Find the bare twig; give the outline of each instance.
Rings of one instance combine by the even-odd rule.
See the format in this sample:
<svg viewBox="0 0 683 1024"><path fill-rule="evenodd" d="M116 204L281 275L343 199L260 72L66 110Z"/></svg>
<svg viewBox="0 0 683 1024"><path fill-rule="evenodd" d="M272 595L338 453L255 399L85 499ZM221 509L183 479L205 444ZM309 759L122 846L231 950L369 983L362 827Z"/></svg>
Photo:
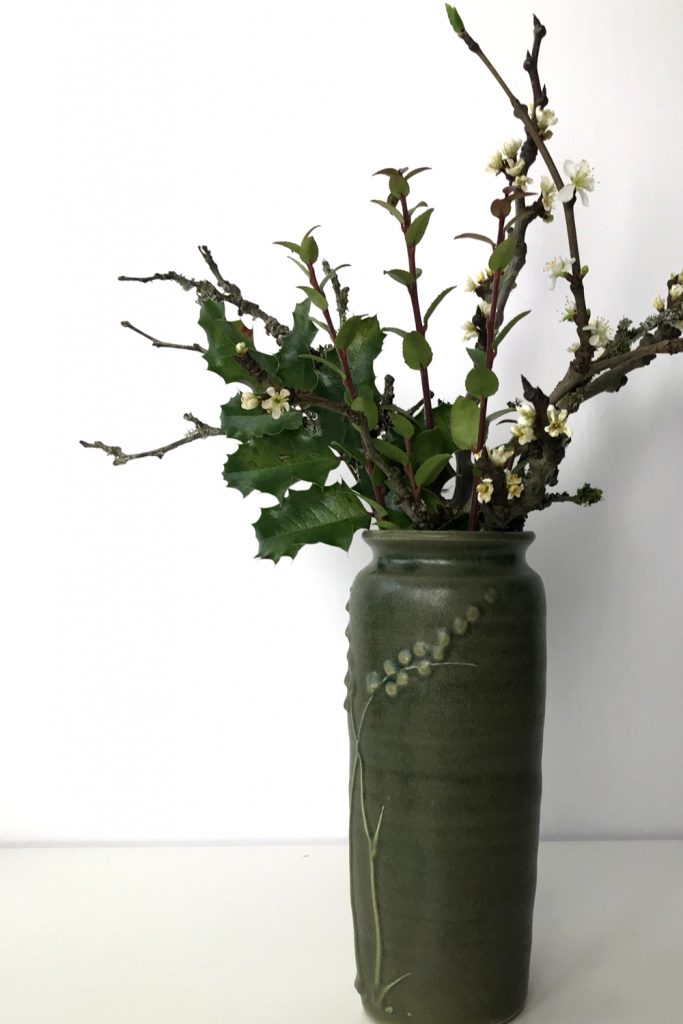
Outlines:
<svg viewBox="0 0 683 1024"><path fill-rule="evenodd" d="M337 273L331 266L328 261L323 260L322 265L324 273L330 279L335 296L336 304L339 317L341 324L345 323L348 316L349 294L349 290L348 286L342 287Z"/></svg>
<svg viewBox="0 0 683 1024"><path fill-rule="evenodd" d="M205 353L207 350L197 343L189 345L163 342L148 334L127 321L122 321L121 326L131 330L141 336L151 341L154 347L161 348L175 349L184 350L201 353Z"/></svg>
<svg viewBox="0 0 683 1024"><path fill-rule="evenodd" d="M79 441L84 448L96 448L102 450L113 457L113 465L123 465L133 460L150 457L162 459L165 454L175 449L194 441L212 436L218 436L223 434L220 428L210 426L190 413L186 413L183 418L194 425L194 429L188 432L184 437L169 444L152 450L129 454L124 452L120 447L105 444L99 441L93 442Z"/></svg>

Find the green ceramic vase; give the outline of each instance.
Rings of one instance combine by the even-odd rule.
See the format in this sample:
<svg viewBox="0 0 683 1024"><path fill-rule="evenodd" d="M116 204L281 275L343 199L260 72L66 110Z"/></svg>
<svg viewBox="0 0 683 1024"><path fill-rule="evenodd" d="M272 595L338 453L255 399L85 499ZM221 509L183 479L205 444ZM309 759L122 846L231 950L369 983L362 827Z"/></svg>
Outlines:
<svg viewBox="0 0 683 1024"><path fill-rule="evenodd" d="M364 534L374 559L357 577L351 589L347 707L351 745L350 812L350 870L357 967L356 988L373 1020L418 1024L492 1024L509 1020L521 1012L527 992L537 863L545 689L545 600L541 579L526 563L526 552L534 534L395 532Z"/></svg>

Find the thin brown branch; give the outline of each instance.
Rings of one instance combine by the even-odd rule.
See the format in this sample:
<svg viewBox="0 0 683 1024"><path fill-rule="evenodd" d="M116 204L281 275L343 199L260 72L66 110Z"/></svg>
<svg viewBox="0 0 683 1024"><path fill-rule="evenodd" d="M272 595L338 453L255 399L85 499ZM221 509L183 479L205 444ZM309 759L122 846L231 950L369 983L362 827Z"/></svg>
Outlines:
<svg viewBox="0 0 683 1024"><path fill-rule="evenodd" d="M161 348L184 350L201 353L204 353L208 350L197 343L189 345L164 342L148 334L127 321L122 321L121 326L131 330L141 336L151 341L154 347Z"/></svg>
<svg viewBox="0 0 683 1024"><path fill-rule="evenodd" d="M558 406L576 411L584 402L602 393L618 391L627 381L628 374L648 364L659 355L666 354L672 355L683 352L683 337L658 340L650 344L640 346L620 355L595 361L579 381L571 386L562 381L550 396L550 401Z"/></svg>
<svg viewBox="0 0 683 1024"><path fill-rule="evenodd" d="M218 436L223 434L220 428L210 426L190 413L186 413L183 418L194 425L194 429L188 432L184 437L164 446L147 451L135 453L125 453L119 446L107 445L100 441L88 442L82 440L78 443L85 448L94 448L102 450L113 458L113 465L123 465L133 460L151 457L162 459L165 454L182 446L211 436Z"/></svg>

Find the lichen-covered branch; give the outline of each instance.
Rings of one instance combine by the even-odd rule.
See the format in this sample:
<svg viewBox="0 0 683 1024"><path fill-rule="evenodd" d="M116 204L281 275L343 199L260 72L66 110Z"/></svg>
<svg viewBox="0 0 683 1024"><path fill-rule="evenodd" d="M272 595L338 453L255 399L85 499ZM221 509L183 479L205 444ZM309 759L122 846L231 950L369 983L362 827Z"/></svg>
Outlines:
<svg viewBox="0 0 683 1024"><path fill-rule="evenodd" d="M166 445L151 450L135 453L125 453L119 446L107 445L100 441L88 442L82 440L78 443L85 448L94 448L102 450L113 458L113 465L124 465L131 461L144 458L155 458L162 459L165 454L180 447L198 440L213 436L219 436L223 434L220 428L208 425L190 413L186 413L183 418L194 425L194 429L190 430L184 437Z"/></svg>
<svg viewBox="0 0 683 1024"><path fill-rule="evenodd" d="M196 343L190 345L164 342L156 338L136 327L128 321L122 321L121 326L128 329L149 340L154 347L190 351L204 354L207 350L202 346Z"/></svg>

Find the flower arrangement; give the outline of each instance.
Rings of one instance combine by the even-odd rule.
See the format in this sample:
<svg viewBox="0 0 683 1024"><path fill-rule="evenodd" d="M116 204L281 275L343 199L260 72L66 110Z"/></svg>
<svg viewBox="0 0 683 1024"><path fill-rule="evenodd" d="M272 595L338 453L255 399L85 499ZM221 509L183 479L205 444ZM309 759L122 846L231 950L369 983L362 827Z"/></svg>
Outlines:
<svg viewBox="0 0 683 1024"><path fill-rule="evenodd" d="M434 210L414 196L415 178L429 168L388 167L376 172L387 184L381 198L373 200L396 224L403 264L384 272L406 292L407 322L401 327L384 327L376 316L349 313L349 290L339 275L345 268L321 259L314 227L299 242L279 241L305 279L303 300L296 305L291 326L282 324L223 276L209 248L199 247L212 278L199 280L171 271L121 281L172 281L196 295L206 344L176 345L160 341L126 321L124 326L149 339L157 347L195 350L227 384L241 387L222 407L220 426L211 426L187 413L192 428L186 436L164 447L131 455L103 442L80 442L107 452L118 466L141 457L162 457L170 450L207 436L226 436L240 443L225 465L224 479L246 495L256 490L274 496L279 504L263 509L255 527L262 558L294 556L304 544L323 542L347 549L356 531L374 524L380 529L522 531L530 514L561 501L587 506L601 500L601 490L586 484L573 494L556 490L559 470L571 441L574 418L584 404L600 394L621 390L632 373L661 355L683 352L683 272L669 274L664 295L654 298L654 310L637 323L625 317L614 328L588 305L586 282L588 267L581 261L576 216L577 199L586 207L597 183L589 162L565 160L562 175L548 147L558 120L539 75L539 55L546 29L535 17L532 47L523 63L530 80L530 102L520 101L467 29L454 6L445 5L452 30L497 80L523 130L495 151L486 168L501 185L490 207L495 230L455 236L476 239L487 249L487 265L465 284L475 303L474 314L462 329L471 365L459 392L436 397L430 380L432 319L455 286L449 286L424 305L417 258ZM572 330L569 364L560 380L549 390L521 376L521 394L489 408L500 387L494 367L505 339L530 311L506 318L507 303L526 263L526 236L533 223L550 223L557 216L565 221L568 250L545 265L551 288L566 283L571 293L563 318ZM417 400L399 403L390 374L378 385L373 366L389 333L400 337L403 360L415 374ZM530 172L538 160L546 166L537 188ZM401 668L387 685L399 687L412 665ZM225 307L235 307L238 319L228 319ZM257 322L266 337L256 337Z"/></svg>

